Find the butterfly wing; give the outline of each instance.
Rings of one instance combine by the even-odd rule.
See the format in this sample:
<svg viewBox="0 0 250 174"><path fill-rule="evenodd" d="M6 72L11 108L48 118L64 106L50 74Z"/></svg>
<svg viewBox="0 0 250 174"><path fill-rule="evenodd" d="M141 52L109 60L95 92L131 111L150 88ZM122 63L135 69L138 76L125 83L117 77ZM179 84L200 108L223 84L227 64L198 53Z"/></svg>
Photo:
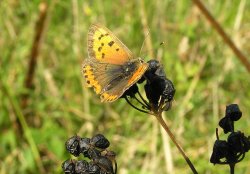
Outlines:
<svg viewBox="0 0 250 174"><path fill-rule="evenodd" d="M108 85L112 80L113 79L119 76L120 76L119 70L119 66L121 66L122 65L117 65L105 63L100 62L93 59L94 60L88 59L86 59L83 65L83 74L89 87L93 87L96 94L101 94L104 88L108 86ZM119 73L119 74L116 73L112 75L110 73L111 71L115 72L115 71Z"/></svg>
<svg viewBox="0 0 250 174"><path fill-rule="evenodd" d="M88 50L89 58L85 59L83 67L83 73L87 82L89 87L93 87L96 93L101 95L101 101L105 101L110 102L114 101L120 97L127 89L139 80L144 73L148 67L148 64L143 62L139 59L135 59L131 51L110 31L106 28L96 24L95 24L90 27L88 35ZM134 66L132 69L128 67L129 71L124 72L124 65L128 63Z"/></svg>
<svg viewBox="0 0 250 174"><path fill-rule="evenodd" d="M143 64L138 64L136 70L130 74L131 75L126 78L124 78L120 80L119 79L118 77L117 81L118 79L117 84L115 80L114 83L114 85L108 90L103 92L101 95L101 101L103 102L107 101L108 102L112 102L121 97L123 93L140 79L147 69L148 68L148 64L146 63L141 63Z"/></svg>
<svg viewBox="0 0 250 174"><path fill-rule="evenodd" d="M94 24L90 27L88 35L88 50L89 58L92 59L96 59L101 62L121 65L128 61L128 60L133 58L133 54L110 30L102 26L95 24Z"/></svg>
<svg viewBox="0 0 250 174"><path fill-rule="evenodd" d="M83 71L84 77L85 77L89 87L93 87L96 93L102 95L100 96L102 102L110 102L114 101L120 97L128 88L138 81L147 69L148 68L148 64L147 63L139 62L134 62L135 67L134 71L129 74L128 76L124 76L124 73L122 69L124 65L120 65L110 64L88 59L83 66Z"/></svg>

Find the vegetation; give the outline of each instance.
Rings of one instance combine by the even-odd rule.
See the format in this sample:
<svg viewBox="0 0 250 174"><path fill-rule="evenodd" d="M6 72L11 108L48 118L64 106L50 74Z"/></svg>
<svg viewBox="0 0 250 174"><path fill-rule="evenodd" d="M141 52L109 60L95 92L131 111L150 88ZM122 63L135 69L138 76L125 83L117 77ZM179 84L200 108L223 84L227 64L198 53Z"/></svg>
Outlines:
<svg viewBox="0 0 250 174"><path fill-rule="evenodd" d="M0 173L6 174L21 173L62 173L61 164L66 159L71 158L65 150L65 141L76 134L82 137L91 137L99 133L103 134L111 142L111 147L117 154L118 173L144 174L161 173L191 173L190 169L175 146L171 142L154 117L140 112L129 106L124 99L111 103L101 103L97 95L91 90L86 87L81 71L82 62L88 56L86 47L88 28L93 23L99 23L107 27L121 39L135 55L142 57L147 61L153 58L158 59L164 66L167 77L173 81L176 91L171 110L163 114L168 125L199 173L212 173L229 174L228 166L213 165L209 162L215 139L215 129L225 112L226 104L237 103L244 114L236 127L247 135L250 135L250 90L249 72L234 53L223 40L191 0L127 1L123 0L115 1L108 0L104 1L79 0L63 1L52 0L46 1L48 8L38 0L31 1L1 0L0 5L0 135ZM249 57L250 51L249 43L250 37L250 1L245 0L231 1L202 0L205 5L226 32L242 52ZM246 154L245 159L236 165L236 173L250 174L250 155ZM45 8L44 29L40 33L40 42L34 42L39 30L36 26ZM33 64L34 72L31 83L27 85L27 75L29 68L29 63L34 54L37 62ZM143 50L140 55L141 43L146 38ZM224 132L218 131L220 138L225 139ZM34 43L39 46L36 53L32 52L36 49ZM159 46L161 42L166 44Z"/></svg>

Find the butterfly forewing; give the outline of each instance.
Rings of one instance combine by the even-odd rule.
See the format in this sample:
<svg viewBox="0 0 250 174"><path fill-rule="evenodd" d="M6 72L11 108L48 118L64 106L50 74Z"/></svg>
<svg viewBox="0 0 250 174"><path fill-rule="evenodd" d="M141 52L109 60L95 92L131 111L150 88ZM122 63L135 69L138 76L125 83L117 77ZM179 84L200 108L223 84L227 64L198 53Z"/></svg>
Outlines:
<svg viewBox="0 0 250 174"><path fill-rule="evenodd" d="M90 27L88 35L88 48L89 58L93 58L99 60L99 61L114 64L123 64L128 61L128 60L133 58L132 52L110 31L106 28L95 24Z"/></svg>

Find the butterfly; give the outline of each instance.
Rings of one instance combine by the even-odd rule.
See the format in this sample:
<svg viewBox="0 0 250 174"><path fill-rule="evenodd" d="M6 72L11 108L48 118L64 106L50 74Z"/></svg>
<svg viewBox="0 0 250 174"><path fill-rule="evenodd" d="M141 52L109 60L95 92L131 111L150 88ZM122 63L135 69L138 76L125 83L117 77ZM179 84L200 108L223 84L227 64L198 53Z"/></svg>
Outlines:
<svg viewBox="0 0 250 174"><path fill-rule="evenodd" d="M82 71L87 83L87 86L93 88L96 94L99 94L102 102L112 102L116 100L121 97L123 93L140 79L148 68L148 63L144 62L140 57L135 57L132 53L111 31L105 27L101 26L97 24L93 24L90 28L88 34L88 39L87 43L88 51L88 58L84 59Z"/></svg>

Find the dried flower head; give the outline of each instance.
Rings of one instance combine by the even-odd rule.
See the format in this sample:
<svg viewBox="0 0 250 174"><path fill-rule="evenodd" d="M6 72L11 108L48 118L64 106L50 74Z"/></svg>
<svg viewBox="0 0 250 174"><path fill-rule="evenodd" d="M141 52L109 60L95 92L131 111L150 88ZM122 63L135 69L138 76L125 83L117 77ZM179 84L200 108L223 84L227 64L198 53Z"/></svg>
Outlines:
<svg viewBox="0 0 250 174"><path fill-rule="evenodd" d="M239 120L241 118L242 114L237 104L231 104L226 107L226 115L220 120L219 125L223 130L225 134L229 132L230 132L229 136L228 136L227 140L219 140L218 131L218 129L216 129L216 133L217 139L214 144L213 151L212 156L211 154L210 162L214 164L226 164L230 165L231 173L232 171L233 173L235 164L239 162L244 159L245 155L245 153L249 151L250 147L250 136L245 136L243 132L238 131L234 132L234 122Z"/></svg>
<svg viewBox="0 0 250 174"><path fill-rule="evenodd" d="M143 76L137 83L132 86L123 94L122 98L125 98L128 103L133 107L139 111L151 114L156 115L161 112L169 110L171 108L171 104L175 93L175 89L173 83L167 78L162 65L156 60L151 60L149 61L148 62L149 66L147 70ZM144 99L141 94L137 85L137 84L141 84L146 81L146 85L145 83L144 88L146 95L147 99ZM133 99L137 102L136 104L131 101L131 99ZM137 106L140 105L140 107Z"/></svg>
<svg viewBox="0 0 250 174"><path fill-rule="evenodd" d="M94 173L103 174L115 174L117 170L117 166L116 162L115 157L116 156L114 152L107 149L108 148L110 144L108 140L101 134L97 134L91 138L82 138L76 135L70 138L65 143L67 151L73 155L77 157L81 154L82 154L87 158L91 160L88 162L84 160L67 160L62 164L62 168L64 172L64 173L71 174L90 174Z"/></svg>

